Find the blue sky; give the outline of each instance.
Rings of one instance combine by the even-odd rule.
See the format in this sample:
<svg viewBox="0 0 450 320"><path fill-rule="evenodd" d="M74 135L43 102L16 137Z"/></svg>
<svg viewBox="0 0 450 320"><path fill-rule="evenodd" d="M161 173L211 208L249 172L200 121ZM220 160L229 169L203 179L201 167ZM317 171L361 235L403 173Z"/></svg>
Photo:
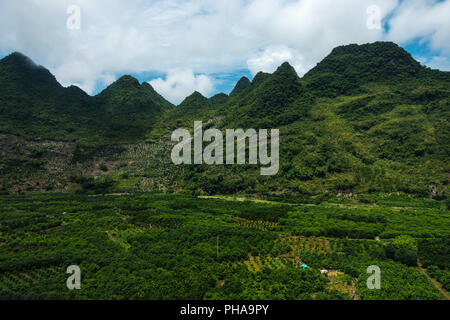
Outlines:
<svg viewBox="0 0 450 320"><path fill-rule="evenodd" d="M209 94L209 96L219 93L224 93L229 94L232 90L241 77L245 76L251 80L253 77L251 73L248 69L238 69L233 72L225 73L213 73L209 75L214 79L214 91ZM141 82L145 82L150 81L154 79L166 77L164 73L154 73L150 72L136 73L131 72L130 74L136 78ZM97 93L104 89L105 85L102 83L98 83L95 92ZM117 77L121 77L118 74Z"/></svg>
<svg viewBox="0 0 450 320"><path fill-rule="evenodd" d="M90 94L96 94L124 74L131 74L142 82L147 81L168 100L177 104L195 90L209 97L219 92L229 93L239 79L244 75L251 79L258 71L273 72L283 61L288 61L301 76L339 45L380 41L393 41L401 45L423 64L450 72L450 0L218 0L161 0L143 1L109 0L107 4L100 0L59 0L31 1L1 0L0 5L0 57L18 50L50 70L62 85L77 85Z"/></svg>

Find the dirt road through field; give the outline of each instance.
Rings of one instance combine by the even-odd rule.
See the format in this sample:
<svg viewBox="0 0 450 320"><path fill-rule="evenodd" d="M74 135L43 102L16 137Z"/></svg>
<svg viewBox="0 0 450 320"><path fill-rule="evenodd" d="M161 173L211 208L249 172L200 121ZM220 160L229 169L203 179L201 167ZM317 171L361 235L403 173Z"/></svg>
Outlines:
<svg viewBox="0 0 450 320"><path fill-rule="evenodd" d="M431 284L438 289L441 294L446 300L450 300L450 296L449 295L436 280L430 277L426 271L426 269L422 267L422 265L418 259L417 264L418 262L418 267L421 273L425 275Z"/></svg>

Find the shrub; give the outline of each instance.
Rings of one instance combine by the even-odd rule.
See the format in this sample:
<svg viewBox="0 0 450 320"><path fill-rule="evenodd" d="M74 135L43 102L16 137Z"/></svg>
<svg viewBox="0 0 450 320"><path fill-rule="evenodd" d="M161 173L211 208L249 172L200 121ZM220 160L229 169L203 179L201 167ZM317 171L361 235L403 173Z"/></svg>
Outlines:
<svg viewBox="0 0 450 320"><path fill-rule="evenodd" d="M418 249L417 241L413 238L406 235L396 237L391 243L389 243L386 249L386 253L388 257L396 261L400 262L409 266L413 266L417 265Z"/></svg>

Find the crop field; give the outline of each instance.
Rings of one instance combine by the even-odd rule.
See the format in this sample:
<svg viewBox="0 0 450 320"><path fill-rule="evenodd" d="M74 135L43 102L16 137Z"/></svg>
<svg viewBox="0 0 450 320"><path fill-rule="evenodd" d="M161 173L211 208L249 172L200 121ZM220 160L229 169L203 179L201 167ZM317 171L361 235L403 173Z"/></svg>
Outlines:
<svg viewBox="0 0 450 320"><path fill-rule="evenodd" d="M415 198L404 195L360 196L349 199L337 198L286 203L282 200L209 197L197 197L181 194L140 193L99 195L51 193L29 193L20 195L0 197L0 299L288 299L295 300L352 299L356 300L385 299L403 300L418 299L447 299L450 282L450 212L445 201ZM81 273L81 290L69 290L66 285L68 277L67 268L73 265L79 266ZM367 267L377 265L381 273L381 289L369 289Z"/></svg>

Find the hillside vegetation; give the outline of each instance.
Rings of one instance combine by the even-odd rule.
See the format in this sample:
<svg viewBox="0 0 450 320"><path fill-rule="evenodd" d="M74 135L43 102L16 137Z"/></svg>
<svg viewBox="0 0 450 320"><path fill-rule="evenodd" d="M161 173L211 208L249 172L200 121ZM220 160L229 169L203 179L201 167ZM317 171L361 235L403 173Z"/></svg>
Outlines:
<svg viewBox="0 0 450 320"><path fill-rule="evenodd" d="M400 47L388 41L362 45L348 45L335 48L325 59L300 79L289 63L284 63L272 74L259 72L252 81L243 77L229 96L222 93L207 99L196 91L176 108L167 102L146 83L141 84L130 76L123 76L97 96L90 97L76 87L62 88L45 68L36 66L27 58L16 52L0 61L0 132L4 133L3 146L11 141L11 135L18 136L24 151L17 155L3 147L1 165L3 190L36 189L36 181L41 187L72 190L82 186L82 181L107 175L113 181L111 190L172 191L183 190L200 194L233 194L240 193L271 196L306 196L324 193L381 193L402 192L445 200L450 173L449 160L450 74L422 66ZM174 166L170 160L170 133L176 128L185 127L192 131L194 120L202 120L206 128L280 128L280 172L274 177L260 177L259 166ZM49 163L54 160L54 155L45 145L48 140L74 145L75 149L68 153L57 177L52 176ZM106 170L98 170L103 163L107 164Z"/></svg>

